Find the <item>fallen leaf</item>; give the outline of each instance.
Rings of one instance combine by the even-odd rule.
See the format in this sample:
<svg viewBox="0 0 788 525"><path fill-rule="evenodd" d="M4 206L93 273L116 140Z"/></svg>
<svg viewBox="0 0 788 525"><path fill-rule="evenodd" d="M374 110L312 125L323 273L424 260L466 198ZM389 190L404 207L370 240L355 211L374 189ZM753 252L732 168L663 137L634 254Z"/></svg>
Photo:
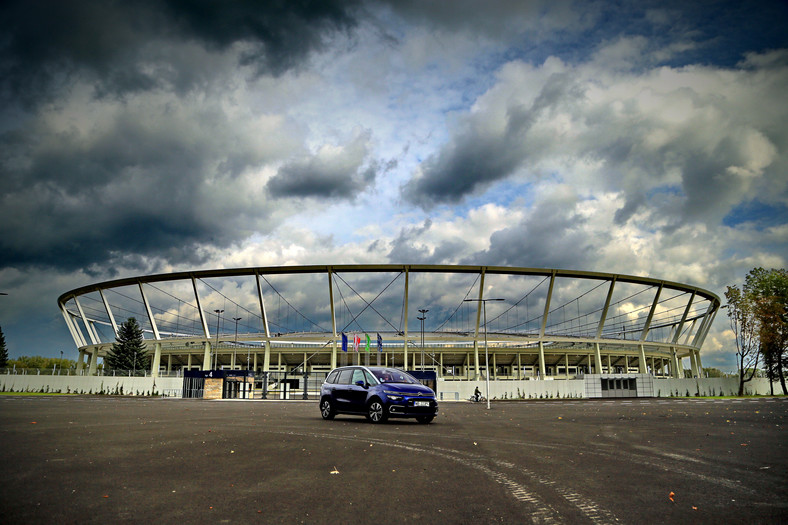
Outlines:
<svg viewBox="0 0 788 525"><path fill-rule="evenodd" d="M674 499L675 493L671 491L669 494L669 498L671 502L674 502Z"/></svg>
<svg viewBox="0 0 788 525"><path fill-rule="evenodd" d="M692 506L692 509L697 511L698 509L696 506Z"/></svg>
<svg viewBox="0 0 788 525"><path fill-rule="evenodd" d="M339 474L339 472L336 467L337 466L334 466L334 470L329 473L332 474Z"/></svg>

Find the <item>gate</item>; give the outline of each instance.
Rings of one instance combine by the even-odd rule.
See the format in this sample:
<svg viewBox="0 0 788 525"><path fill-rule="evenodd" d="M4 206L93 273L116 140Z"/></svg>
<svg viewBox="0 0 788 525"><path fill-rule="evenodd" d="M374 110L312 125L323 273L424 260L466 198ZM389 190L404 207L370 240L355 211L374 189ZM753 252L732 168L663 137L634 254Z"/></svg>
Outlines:
<svg viewBox="0 0 788 525"><path fill-rule="evenodd" d="M255 375L254 379L256 398L267 399L297 400L314 399L319 398L320 388L328 372L291 373L285 372L263 372Z"/></svg>
<svg viewBox="0 0 788 525"><path fill-rule="evenodd" d="M637 397L637 380L634 378L601 378L601 389L603 398L636 397Z"/></svg>

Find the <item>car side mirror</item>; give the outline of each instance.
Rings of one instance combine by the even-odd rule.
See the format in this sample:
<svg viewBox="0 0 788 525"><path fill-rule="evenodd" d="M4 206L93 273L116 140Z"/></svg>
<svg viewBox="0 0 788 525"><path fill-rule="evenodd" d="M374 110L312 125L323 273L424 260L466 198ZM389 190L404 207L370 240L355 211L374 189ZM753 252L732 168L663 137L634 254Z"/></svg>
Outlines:
<svg viewBox="0 0 788 525"><path fill-rule="evenodd" d="M364 381L357 381L355 384L358 386L365 388L369 387L368 386Z"/></svg>

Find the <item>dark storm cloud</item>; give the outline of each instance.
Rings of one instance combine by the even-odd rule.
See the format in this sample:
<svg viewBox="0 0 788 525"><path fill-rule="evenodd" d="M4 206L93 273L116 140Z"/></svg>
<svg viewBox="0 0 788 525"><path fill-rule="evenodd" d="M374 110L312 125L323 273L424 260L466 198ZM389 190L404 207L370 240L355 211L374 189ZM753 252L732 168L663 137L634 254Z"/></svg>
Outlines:
<svg viewBox="0 0 788 525"><path fill-rule="evenodd" d="M286 156L293 145L285 132L262 146L257 137L261 124L235 120L222 104L220 94L232 86L224 77L231 77L239 63L255 74L278 74L299 66L314 51L320 51L334 33L353 29L355 2L160 1L122 2L91 0L72 2L50 1L4 2L0 8L0 215L5 230L0 242L0 267L45 266L68 270L98 266L138 268L156 259L196 264L204 259L203 246L228 246L264 226L274 203L260 202L261 188L252 191L241 175L266 163L274 154ZM374 177L373 170L353 172L354 182L368 184Z"/></svg>
<svg viewBox="0 0 788 525"><path fill-rule="evenodd" d="M587 268L593 264L591 253L600 253L605 246L599 245L600 237L596 236L592 239L585 229L586 220L576 211L577 201L574 195L564 195L551 198L534 207L522 221L514 226L497 231L491 235L489 248L462 259L459 264L483 264L528 267L559 268Z"/></svg>
<svg viewBox="0 0 788 525"><path fill-rule="evenodd" d="M368 144L371 134L366 132L361 134L339 151L333 150L322 151L310 156L292 161L281 167L275 176L270 179L266 186L272 197L295 197L334 198L351 200L374 182L378 167L377 163L364 167L362 165L368 153Z"/></svg>
<svg viewBox="0 0 788 525"><path fill-rule="evenodd" d="M33 1L5 2L0 9L0 84L5 99L34 104L40 96L51 96L68 87L73 76L90 78L98 94L140 92L167 84L186 90L210 76L208 65L189 60L173 50L174 45L195 44L209 51L223 51L238 43L246 44L239 60L261 73L279 74L298 65L313 51L321 49L330 34L355 27L353 12L357 2L303 1L245 1L217 2L209 0L146 0L135 2L114 2L106 0L89 0L73 2Z"/></svg>
<svg viewBox="0 0 788 525"><path fill-rule="evenodd" d="M200 246L209 243L224 247L249 233L249 229L265 223L267 211L242 184L241 171L264 162L264 155L238 125L217 112L159 114L156 105L118 111L108 122L87 131L56 132L41 121L32 121L26 129L9 133L0 140L0 157L10 160L0 165L0 216L7 229L0 239L1 267L48 266L69 270L97 264L116 265L140 262L132 254L194 263L201 260Z"/></svg>
<svg viewBox="0 0 788 525"><path fill-rule="evenodd" d="M567 74L554 74L548 80L530 105L518 104L508 107L504 116L505 124L498 129L488 123L486 114L471 115L451 143L438 153L423 163L421 176L411 180L402 189L403 198L424 208L429 208L437 204L460 202L464 197L482 191L495 182L511 176L531 154L539 155L542 140L526 137L534 123L547 111L569 97L580 97Z"/></svg>

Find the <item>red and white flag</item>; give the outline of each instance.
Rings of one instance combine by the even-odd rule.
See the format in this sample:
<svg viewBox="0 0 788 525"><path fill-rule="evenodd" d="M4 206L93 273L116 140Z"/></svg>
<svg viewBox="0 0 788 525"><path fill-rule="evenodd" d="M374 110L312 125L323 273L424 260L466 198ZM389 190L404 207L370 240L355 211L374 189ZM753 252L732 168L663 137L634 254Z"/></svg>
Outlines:
<svg viewBox="0 0 788 525"><path fill-rule="evenodd" d="M361 339L359 335L355 333L354 338L354 351L358 352Z"/></svg>

